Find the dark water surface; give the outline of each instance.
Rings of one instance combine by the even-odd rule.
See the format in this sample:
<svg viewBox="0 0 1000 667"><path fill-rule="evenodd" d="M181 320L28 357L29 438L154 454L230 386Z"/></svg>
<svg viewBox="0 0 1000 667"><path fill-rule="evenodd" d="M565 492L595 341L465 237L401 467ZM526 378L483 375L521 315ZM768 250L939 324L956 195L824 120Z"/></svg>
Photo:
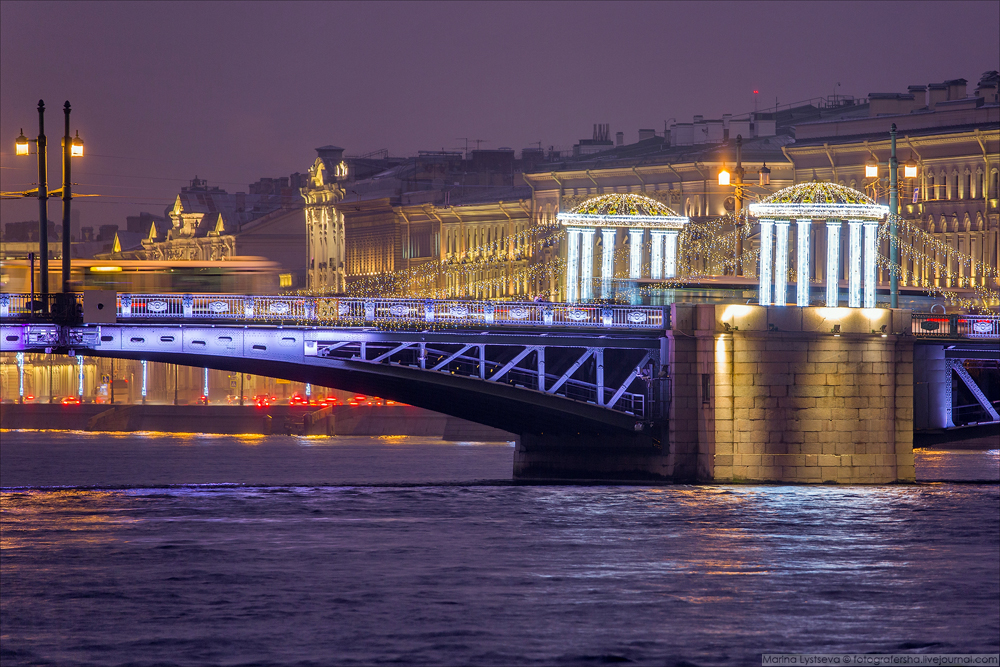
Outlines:
<svg viewBox="0 0 1000 667"><path fill-rule="evenodd" d="M513 447L501 444L458 444L418 438L323 438L89 434L52 432L4 432L0 434L0 657L1 664L598 664L629 661L640 664L759 665L761 652L997 652L1000 639L1000 497L997 483L940 482L901 486L522 486L509 483ZM940 480L996 480L1000 474L1000 451L918 453L918 478Z"/></svg>

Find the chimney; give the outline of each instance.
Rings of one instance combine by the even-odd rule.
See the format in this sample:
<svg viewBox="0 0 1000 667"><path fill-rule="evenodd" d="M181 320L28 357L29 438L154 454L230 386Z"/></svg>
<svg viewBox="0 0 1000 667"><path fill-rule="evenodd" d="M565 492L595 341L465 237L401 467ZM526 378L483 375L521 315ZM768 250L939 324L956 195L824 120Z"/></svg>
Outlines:
<svg viewBox="0 0 1000 667"><path fill-rule="evenodd" d="M907 90L908 94L914 95L914 103L916 108L922 108L927 106L927 86L921 85L910 85Z"/></svg>
<svg viewBox="0 0 1000 667"><path fill-rule="evenodd" d="M654 138L656 136L655 129L639 129L639 141L642 141Z"/></svg>
<svg viewBox="0 0 1000 667"><path fill-rule="evenodd" d="M963 99L967 96L966 92L967 80L961 78L947 81L945 83L948 87L948 101L954 100Z"/></svg>
<svg viewBox="0 0 1000 667"><path fill-rule="evenodd" d="M624 142L624 133L620 131L616 133L616 146L622 146Z"/></svg>
<svg viewBox="0 0 1000 667"><path fill-rule="evenodd" d="M948 85L945 83L932 83L928 85L928 90L927 101L928 105L932 110L939 102L948 101Z"/></svg>

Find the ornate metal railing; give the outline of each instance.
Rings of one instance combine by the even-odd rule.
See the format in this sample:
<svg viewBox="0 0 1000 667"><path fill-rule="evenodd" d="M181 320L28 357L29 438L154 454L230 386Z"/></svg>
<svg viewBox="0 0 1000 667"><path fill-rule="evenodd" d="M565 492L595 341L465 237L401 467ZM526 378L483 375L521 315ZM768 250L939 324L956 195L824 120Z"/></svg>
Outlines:
<svg viewBox="0 0 1000 667"><path fill-rule="evenodd" d="M119 294L116 315L119 320L159 321L196 320L322 324L334 326L369 326L410 328L420 326L467 328L480 326L609 328L616 329L669 329L668 307L538 302L501 302L391 298L379 299L328 297L157 294ZM910 333L917 337L1000 338L1000 315L913 313ZM36 294L34 303L27 294L0 294L0 319L45 321L62 315L73 306L60 294L52 295L46 309ZM76 308L82 307L82 294L74 294Z"/></svg>
<svg viewBox="0 0 1000 667"><path fill-rule="evenodd" d="M913 313L912 318L912 335L920 337L956 337L993 339L1000 338L1000 315L946 314L935 314Z"/></svg>
<svg viewBox="0 0 1000 667"><path fill-rule="evenodd" d="M536 302L500 302L416 299L377 299L326 297L156 294L118 294L116 315L119 320L165 321L192 320L276 322L346 326L452 326L457 328L486 326L611 328L620 329L664 329L669 323L669 315L664 307ZM27 295L3 294L0 298L0 318L29 319L40 314L37 305L33 316ZM76 295L78 305L82 300L82 295Z"/></svg>

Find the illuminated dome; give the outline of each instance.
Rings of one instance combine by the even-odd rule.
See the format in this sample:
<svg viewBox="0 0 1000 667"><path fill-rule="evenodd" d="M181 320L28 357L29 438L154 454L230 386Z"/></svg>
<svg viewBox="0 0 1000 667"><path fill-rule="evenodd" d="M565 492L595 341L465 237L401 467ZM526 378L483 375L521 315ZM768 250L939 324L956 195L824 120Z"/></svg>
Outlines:
<svg viewBox="0 0 1000 667"><path fill-rule="evenodd" d="M556 219L563 225L581 226L622 227L649 227L680 228L690 220L686 217L679 216L671 208L652 198L636 194L615 194L597 196L586 200L566 213L560 213Z"/></svg>
<svg viewBox="0 0 1000 667"><path fill-rule="evenodd" d="M787 219L815 219L836 218L859 219L881 219L887 215L888 207L877 203L865 194L857 190L830 182L812 182L794 185L778 191L756 203L749 204L750 214L760 218Z"/></svg>

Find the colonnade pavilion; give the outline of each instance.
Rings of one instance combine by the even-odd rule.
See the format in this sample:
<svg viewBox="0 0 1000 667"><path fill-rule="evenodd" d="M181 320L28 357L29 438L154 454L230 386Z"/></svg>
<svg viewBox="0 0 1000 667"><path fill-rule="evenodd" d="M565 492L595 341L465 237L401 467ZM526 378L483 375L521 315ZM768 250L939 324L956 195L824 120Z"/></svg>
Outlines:
<svg viewBox="0 0 1000 667"><path fill-rule="evenodd" d="M880 205L860 191L830 182L810 182L787 187L749 206L749 213L759 225L758 301L760 305L787 305L789 267L795 264L795 305L810 305L811 249L813 245L813 226L817 222L825 226L825 299L827 307L838 307L841 278L846 277L848 307L875 308L878 225L888 214L888 206ZM612 194L595 196L556 218L566 231L566 293L568 302L613 297L616 248L627 245L628 280L676 280L682 233L691 221L658 201L640 194ZM594 261L595 245L600 250L600 294L594 295L595 273ZM842 257L841 229L846 221L848 232L846 258ZM795 247L789 247L790 226L795 228ZM649 262L643 261L648 243Z"/></svg>

